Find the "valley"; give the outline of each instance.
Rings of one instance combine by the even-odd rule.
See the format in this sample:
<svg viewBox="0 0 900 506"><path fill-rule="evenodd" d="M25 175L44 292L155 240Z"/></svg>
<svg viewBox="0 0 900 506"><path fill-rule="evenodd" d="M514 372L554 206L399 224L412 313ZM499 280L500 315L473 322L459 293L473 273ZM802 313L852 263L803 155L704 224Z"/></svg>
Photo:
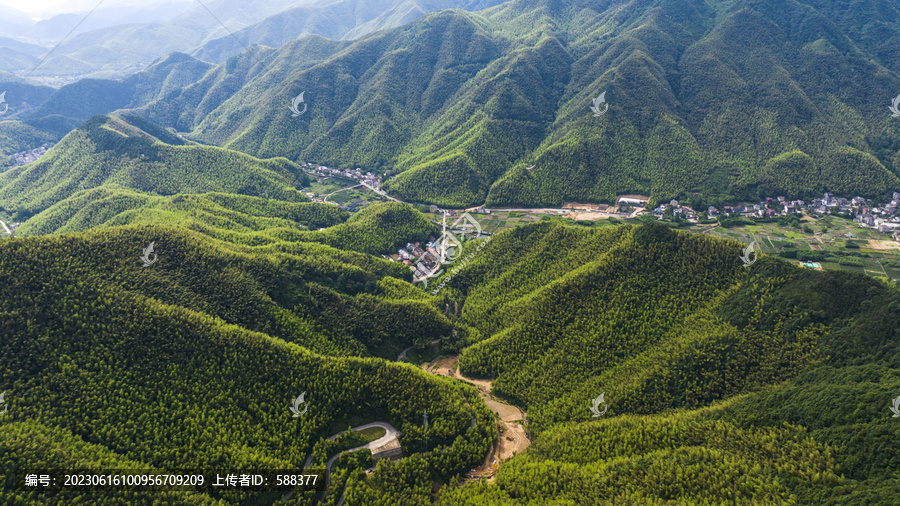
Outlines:
<svg viewBox="0 0 900 506"><path fill-rule="evenodd" d="M496 413L499 421L497 441L481 465L471 470L465 475L468 480L475 480L483 478L493 478L502 463L527 449L530 442L525 430L525 424L527 420L527 414L519 408L495 399L491 394L491 381L474 379L463 376L457 369L458 357L439 357L429 363L422 364L422 368L429 373L461 380L477 388L485 403L490 410Z"/></svg>
<svg viewBox="0 0 900 506"><path fill-rule="evenodd" d="M900 488L900 5L882 0L371 0L153 0L82 5L0 0L0 351L0 505L39 505L516 506L554 504L718 504L827 505L890 504ZM51 480L56 474L229 477L224 483L70 485ZM268 472L294 478L277 484L254 481Z"/></svg>

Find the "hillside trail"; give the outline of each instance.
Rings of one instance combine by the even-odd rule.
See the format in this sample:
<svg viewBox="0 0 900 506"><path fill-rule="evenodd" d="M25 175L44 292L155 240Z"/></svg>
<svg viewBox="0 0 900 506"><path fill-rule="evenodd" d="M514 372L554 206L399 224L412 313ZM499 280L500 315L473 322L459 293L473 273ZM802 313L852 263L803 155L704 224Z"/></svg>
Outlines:
<svg viewBox="0 0 900 506"><path fill-rule="evenodd" d="M500 432L497 441L481 466L469 471L466 475L467 480L489 478L489 482L493 480L501 462L507 460L516 454L520 454L531 444L525 432L524 424L527 419L527 413L517 407L497 400L491 397L492 380L484 380L469 378L462 375L457 369L458 355L449 357L440 357L429 363L422 364L422 368L428 373L462 380L476 387L479 391L485 403L493 412L498 413L500 420L498 424Z"/></svg>

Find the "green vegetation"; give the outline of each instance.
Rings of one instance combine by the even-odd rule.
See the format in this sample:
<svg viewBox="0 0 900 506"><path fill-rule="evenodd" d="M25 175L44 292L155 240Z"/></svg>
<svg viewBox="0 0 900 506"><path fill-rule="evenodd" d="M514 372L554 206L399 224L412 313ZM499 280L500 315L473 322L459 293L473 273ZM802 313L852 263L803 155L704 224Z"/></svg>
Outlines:
<svg viewBox="0 0 900 506"><path fill-rule="evenodd" d="M411 365L386 363L410 345L437 352L427 341L447 337L455 326L464 345L459 366L465 375L495 377L493 393L526 408L533 447L501 466L495 485L446 486L435 498L441 504L544 502L588 497L593 502L661 501L799 503L847 502L894 492L898 446L889 435L887 401L900 384L892 369L899 363L900 291L858 273L805 271L763 255L749 270L740 263L741 242L678 231L660 224L584 227L551 220L501 232L455 274L438 298L410 285L406 266L322 244L278 240L278 233L257 247L173 225L110 225L70 234L0 241L0 311L5 315L0 353L9 357L2 379L12 394L3 465L20 467L47 453L22 444L35 431L49 434L40 444L58 446L59 457L156 469L213 466L298 467L310 453L317 466L339 451L376 439L382 433L347 433L331 441L324 437L365 421L386 420L402 431L403 460L379 463L371 478L360 472L373 465L367 451L339 458L328 500L337 500L345 484L347 504L429 501L435 481L449 485L482 460L495 436L491 413L468 386L430 376ZM212 194L154 198L177 213L214 204L258 221L302 210L252 197ZM322 233L366 223L378 238L419 232L415 210L397 203L368 209ZM250 494L215 497L202 494L170 493L151 497L186 502L253 500ZM310 415L294 421L287 409L292 398L307 390ZM587 406L602 391L610 410L595 422ZM159 261L144 269L136 256L153 240ZM855 409L834 411L847 388L858 398ZM375 251L391 240L356 242L361 250ZM442 309L462 301L458 318ZM421 415L427 410L432 424L423 431ZM463 254L485 243L467 240ZM25 503L44 501L41 493L32 493ZM866 434L864 440L847 440L850 432ZM72 501L97 496L73 494Z"/></svg>
<svg viewBox="0 0 900 506"><path fill-rule="evenodd" d="M66 136L51 152L35 163L13 168L0 174L0 206L10 210L22 205L35 214L81 191L113 183L147 193L166 195L185 193L225 192L243 195L264 196L268 191L269 197L292 202L309 201L297 188L309 184L306 176L297 165L283 158L260 160L235 152L213 147L189 145L177 137L144 120L130 116L97 116Z"/></svg>
<svg viewBox="0 0 900 506"><path fill-rule="evenodd" d="M179 227L126 226L55 236L0 241L0 312L8 316L0 323L0 352L9 357L1 374L11 408L4 420L3 469L20 468L46 454L45 461L123 462L121 467L171 470L185 468L299 468L318 438L355 419L385 420L402 430L407 454L426 449L419 458L439 479L463 472L481 459L492 439L489 412L470 389L429 376L408 366L346 355L395 354L414 339L430 340L447 333L446 320L428 300L392 300L380 287L396 295L391 279L410 276L405 266L320 245L284 243L255 248L222 242ZM345 335L330 322L353 319L414 323L417 331L405 337L395 332L379 335ZM326 292L344 301L310 317L309 291L319 297ZM311 413L301 420L292 419L287 409L292 398L306 390ZM23 494L0 487L1 502L8 503L18 494L28 503L47 499L40 492ZM137 256L153 240L159 261L144 269ZM428 434L429 446L423 447L420 420L425 409L437 419ZM52 436L36 445L26 442L35 430ZM427 330L429 320L442 327L438 336Z"/></svg>
<svg viewBox="0 0 900 506"><path fill-rule="evenodd" d="M372 427L359 431L360 435L366 443L374 441L382 437L386 434L386 429L379 427Z"/></svg>
<svg viewBox="0 0 900 506"><path fill-rule="evenodd" d="M460 261L424 290L412 284L410 267L382 256L440 232L421 212L425 204L555 206L567 201L598 202L635 192L652 196L650 204L687 195L693 206L779 193L802 197L824 191L878 198L900 187L900 136L884 106L900 87L898 7L868 2L625 2L609 12L595 2L521 0L476 13L446 11L348 43L307 36L278 49L257 46L214 68L182 54L163 60L136 81L84 80L55 94L32 115L0 123L0 150L51 138L74 119L129 106L136 109L88 118L39 162L0 172L0 214L26 221L15 238L0 239L0 382L10 408L0 423L0 504L270 504L283 498L251 493L16 491L6 487L14 470L35 465L155 469L300 469L310 454L315 464L378 437L377 431L336 433L369 421L387 421L400 431L404 458L374 463L367 450L338 457L327 500L352 505L416 504L859 504L891 501L900 491L900 441L889 405L900 389L900 258L842 217L721 218L694 233L644 218L596 222L503 211L479 218L490 239L465 240ZM459 350L459 372L492 381L490 394L523 409L531 447L502 464L494 482L459 485L465 472L483 463L498 438L496 415L465 382L428 374L414 363ZM309 200L300 190L309 187L322 196L345 186L330 179L312 183L297 163L302 160L400 173L385 188L421 206L378 202L353 215ZM294 119L285 106L303 90L310 110ZM309 412L295 419L287 407L305 391ZM609 111L595 118L587 105L605 91ZM746 268L740 258L749 241L761 248L756 262ZM602 392L608 411L596 418L588 408ZM139 257L153 243L155 263L145 267ZM798 260L820 262L826 271L798 268ZM312 494L281 501L313 506ZM408 364L394 361L408 347Z"/></svg>
<svg viewBox="0 0 900 506"><path fill-rule="evenodd" d="M692 195L710 204L777 193L803 198L823 191L877 197L900 186L895 163L900 142L885 107L900 85L894 55L860 34L868 12L820 2L786 9L729 2L666 2L652 7L665 23L646 23L647 4L627 4L613 20L602 13L606 7L565 0L552 10L517 1L474 14L460 11L435 12L407 26L379 32L347 46L330 45L317 39L301 39L272 54L257 48L211 70L195 84L145 108L150 118L207 142L255 155L393 170L400 174L385 186L405 200L454 207L477 205L557 206L566 201L611 202L618 194L650 194L652 203ZM303 90L310 109L303 117L292 118L284 105ZM832 28L798 32L790 27L811 17L834 20ZM601 90L607 92L608 113L594 118L588 107ZM885 34L900 34L896 18L883 14ZM254 66L257 51L269 63Z"/></svg>
<svg viewBox="0 0 900 506"><path fill-rule="evenodd" d="M225 193L209 193L200 195L182 194L166 197L154 196L113 184L109 184L79 193L55 204L26 223L16 233L25 235L73 232L102 227L130 224L172 223L206 233L212 236L236 242L255 244L280 241L279 236L286 231L314 230L343 223L349 215L333 206L308 202L291 202Z"/></svg>
<svg viewBox="0 0 900 506"><path fill-rule="evenodd" d="M742 429L728 422L703 420L700 413L690 412L685 414L647 417L624 416L595 423L569 424L545 433L524 455L501 467L495 485L480 484L460 489L448 488L439 497L439 504L453 505L480 504L517 504L526 499L538 502L550 500L584 504L662 504L668 502L701 503L744 503L789 504L796 500L798 488L833 487L844 482L836 473L834 458L828 449L808 437L803 430L792 426Z"/></svg>
<svg viewBox="0 0 900 506"><path fill-rule="evenodd" d="M463 374L494 377L493 392L526 408L534 446L501 468L495 485L445 489L438 501L447 504L564 500L601 502L656 501L799 503L803 504L848 503L895 493L900 444L885 435L893 432L889 404L900 384L892 369L899 362L900 294L896 288L854 273L801 270L763 255L749 270L740 264L741 244L653 225L587 229L542 223L501 233L450 281L448 289L466 299L461 319L475 330L476 342L461 352L460 364ZM603 391L610 408L604 419L591 424L590 400Z"/></svg>
<svg viewBox="0 0 900 506"><path fill-rule="evenodd" d="M302 235L300 240L307 240L319 242L343 249L363 252L371 254L385 254L394 252L409 241L427 237L431 234L439 236L439 227L433 224L408 205L391 202L371 206L353 215L346 223L321 231L311 232ZM385 230L390 230L391 234L385 234Z"/></svg>

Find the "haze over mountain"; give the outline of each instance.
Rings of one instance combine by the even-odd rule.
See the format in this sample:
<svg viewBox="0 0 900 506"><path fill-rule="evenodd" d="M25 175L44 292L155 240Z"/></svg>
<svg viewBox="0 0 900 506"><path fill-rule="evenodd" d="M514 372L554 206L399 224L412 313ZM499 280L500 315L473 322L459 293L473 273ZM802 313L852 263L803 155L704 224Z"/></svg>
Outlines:
<svg viewBox="0 0 900 506"><path fill-rule="evenodd" d="M316 34L335 39L358 38L373 31L399 26L434 10L458 8L472 10L495 5L501 0L294 0L289 2L270 0L250 3L237 0L218 0L201 4L182 1L129 4L98 8L95 12L82 11L60 14L33 24L15 13L9 13L13 23L0 34L45 47L45 53L54 45L61 43L40 66L30 72L36 76L66 76L121 77L142 69L153 61L172 52L185 52L210 62L219 63L255 44L279 47L287 42L309 34ZM5 71L30 71L34 65L16 61L5 63ZM63 40L75 28L71 36Z"/></svg>

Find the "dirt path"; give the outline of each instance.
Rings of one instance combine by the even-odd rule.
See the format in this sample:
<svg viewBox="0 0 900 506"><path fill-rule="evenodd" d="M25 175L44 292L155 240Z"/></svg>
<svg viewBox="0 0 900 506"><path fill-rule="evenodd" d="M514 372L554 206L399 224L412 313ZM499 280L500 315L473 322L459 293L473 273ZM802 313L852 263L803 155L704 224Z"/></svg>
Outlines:
<svg viewBox="0 0 900 506"><path fill-rule="evenodd" d="M527 414L519 408L493 398L491 394L492 386L492 380L483 380L464 377L459 372L457 366L458 357L440 357L434 361L423 365L423 369L433 374L462 380L474 386L479 390L486 405L499 416L498 428L500 432L496 443L482 465L470 471L466 475L467 479L477 479L488 477L491 482L499 467L500 463L525 450L530 444L523 425L526 420Z"/></svg>
<svg viewBox="0 0 900 506"><path fill-rule="evenodd" d="M335 194L345 191L346 191L358 188L359 187L364 185L361 184L357 184L357 185L341 189L333 192L323 197L323 202L327 202L327 199Z"/></svg>

